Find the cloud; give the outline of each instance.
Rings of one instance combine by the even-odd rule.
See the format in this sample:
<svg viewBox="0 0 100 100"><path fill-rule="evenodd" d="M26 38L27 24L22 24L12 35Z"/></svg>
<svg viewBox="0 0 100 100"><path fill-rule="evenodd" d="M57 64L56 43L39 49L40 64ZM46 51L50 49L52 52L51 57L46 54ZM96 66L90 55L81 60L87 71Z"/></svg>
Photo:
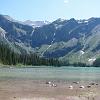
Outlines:
<svg viewBox="0 0 100 100"><path fill-rule="evenodd" d="M64 0L65 5L66 4L69 3L69 0Z"/></svg>

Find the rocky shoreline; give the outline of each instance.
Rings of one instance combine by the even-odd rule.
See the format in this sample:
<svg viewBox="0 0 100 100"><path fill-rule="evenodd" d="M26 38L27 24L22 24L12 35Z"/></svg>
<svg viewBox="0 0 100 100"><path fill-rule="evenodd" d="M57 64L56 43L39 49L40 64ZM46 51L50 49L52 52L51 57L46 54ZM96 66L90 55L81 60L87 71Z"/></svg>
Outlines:
<svg viewBox="0 0 100 100"><path fill-rule="evenodd" d="M100 95L99 97L100 91L100 86L98 81L98 83L94 82L76 82L60 81L56 81L52 80L54 81L40 80L32 80L26 79L22 80L14 79L9 79L7 80L0 80L0 100L100 100ZM73 88L70 88L70 86L73 86ZM90 86L90 87L87 86L91 85ZM83 85L84 87L84 88L82 87Z"/></svg>

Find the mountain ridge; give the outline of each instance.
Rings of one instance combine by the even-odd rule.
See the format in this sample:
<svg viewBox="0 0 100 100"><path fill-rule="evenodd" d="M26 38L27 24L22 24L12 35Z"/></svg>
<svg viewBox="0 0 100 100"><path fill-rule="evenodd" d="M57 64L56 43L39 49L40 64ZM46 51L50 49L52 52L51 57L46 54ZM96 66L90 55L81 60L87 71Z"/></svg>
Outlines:
<svg viewBox="0 0 100 100"><path fill-rule="evenodd" d="M91 59L95 59L99 57L100 57L100 18L95 18L93 17L89 19L77 20L73 18L69 19L71 20L66 20L58 19L48 24L43 25L38 27L33 27L30 25L23 24L18 21L11 20L13 19L11 18L5 17L2 15L0 15L0 28L1 32L0 33L0 37L5 37L10 43L19 46L15 48L21 47L20 48L20 49L23 48L22 50L37 53L39 56L47 58L57 58L62 61L66 62L68 61L71 63L76 63L80 62L89 64L92 63L94 62L92 61L91 63ZM29 49L30 47L31 49L31 50Z"/></svg>

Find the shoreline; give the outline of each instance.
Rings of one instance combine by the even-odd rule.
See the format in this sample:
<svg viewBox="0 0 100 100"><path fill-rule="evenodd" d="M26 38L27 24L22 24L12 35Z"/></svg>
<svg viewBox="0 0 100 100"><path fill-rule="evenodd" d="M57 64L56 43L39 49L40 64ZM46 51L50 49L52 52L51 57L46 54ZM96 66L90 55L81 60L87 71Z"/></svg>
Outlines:
<svg viewBox="0 0 100 100"><path fill-rule="evenodd" d="M5 65L1 63L0 64L0 68L43 68L52 67L50 68L55 67L59 67L57 68L62 67L68 67L66 66L71 67L77 67L87 68L91 67L90 68L92 67L99 68L96 66L89 65L85 66L81 66L77 65L77 66L76 65L74 66L73 64L65 65L55 66L51 65L53 66L48 65L50 66L44 65L25 65L21 64L13 65Z"/></svg>
<svg viewBox="0 0 100 100"><path fill-rule="evenodd" d="M58 68L50 67L52 68L44 67L48 69L46 69L40 68L40 66L39 65L40 70L37 68L38 66L32 69L27 69L21 68L23 69L12 68L12 66L9 70L9 68L2 69L1 67L0 74L1 72L0 79L0 100L100 100L100 95L99 97L100 91L100 80L99 74L100 76L98 69L95 70L95 68L91 68L91 70L88 69L90 68L86 68L87 69L83 70L84 68L80 68L80 71L79 68L70 67L66 69L66 67L60 68L62 67Z"/></svg>
<svg viewBox="0 0 100 100"><path fill-rule="evenodd" d="M27 65L4 65L0 64L0 68L60 68L67 67L74 68L72 67L79 68L77 67L84 68L98 68L100 67L90 66L83 66L85 67L81 66L71 66L73 65L67 66L51 66L41 65L39 66L35 65L37 66Z"/></svg>
<svg viewBox="0 0 100 100"><path fill-rule="evenodd" d="M97 99L93 99L96 100L100 100L100 98L99 96L100 92L100 82L96 83L98 84L97 86L95 82L95 85L91 85L91 87L90 88L86 87L92 82L87 81L89 82L79 82L77 85L76 83L72 81L73 82L65 81L59 81L61 80L57 81L51 80L52 83L57 85L55 87L50 85L46 83L48 81L46 80L32 80L26 79L22 80L16 79L10 79L6 80L0 80L0 100L94 100L91 98L99 98ZM70 85L73 86L73 89L69 88ZM80 88L80 86L84 86L84 88ZM86 99L89 98L91 99Z"/></svg>

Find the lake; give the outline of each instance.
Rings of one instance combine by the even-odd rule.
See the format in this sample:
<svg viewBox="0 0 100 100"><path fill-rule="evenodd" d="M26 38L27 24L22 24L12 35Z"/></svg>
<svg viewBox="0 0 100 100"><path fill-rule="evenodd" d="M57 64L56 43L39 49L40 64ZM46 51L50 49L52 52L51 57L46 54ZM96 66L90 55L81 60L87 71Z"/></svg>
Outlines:
<svg viewBox="0 0 100 100"><path fill-rule="evenodd" d="M69 80L73 81L71 80L75 81L73 80L84 81L100 81L100 68L92 67L69 67L65 66L67 67L43 67L45 68L41 67L27 68L0 68L0 79L9 79L7 78L14 79L12 78L17 79L25 79L40 80L67 80L71 81Z"/></svg>

